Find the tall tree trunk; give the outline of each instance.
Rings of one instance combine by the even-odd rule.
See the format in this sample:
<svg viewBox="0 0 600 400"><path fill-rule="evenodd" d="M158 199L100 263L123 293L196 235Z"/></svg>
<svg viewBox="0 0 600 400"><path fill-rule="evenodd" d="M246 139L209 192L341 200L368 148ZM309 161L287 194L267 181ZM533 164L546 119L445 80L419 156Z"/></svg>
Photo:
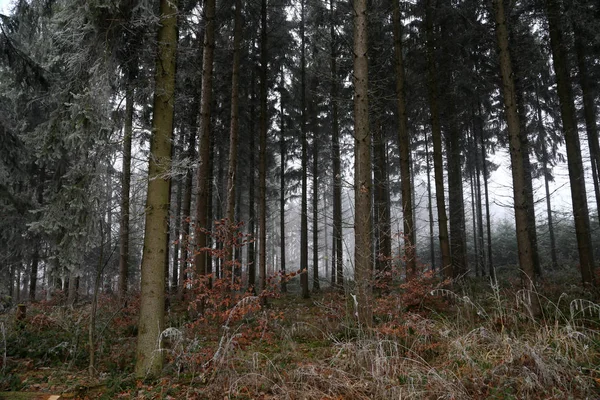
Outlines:
<svg viewBox="0 0 600 400"><path fill-rule="evenodd" d="M582 158L570 78L567 53L565 49L562 26L560 4L557 0L546 0L546 6L553 63L557 82L557 89L560 105L567 156L574 218L582 280L584 284L595 285L593 270L594 266L594 257L591 243L589 215L586 195L585 180Z"/></svg>
<svg viewBox="0 0 600 400"><path fill-rule="evenodd" d="M280 111L280 139L279 143L280 151L280 188L279 192L280 230L280 269L282 274L286 275L286 240L285 217L285 182L286 160L285 118L284 109L284 98L283 94L285 87L285 80L283 66L281 72L281 84ZM281 283L281 292L286 293L287 289L286 280L282 278Z"/></svg>
<svg viewBox="0 0 600 400"><path fill-rule="evenodd" d="M342 208L341 193L342 181L341 170L340 147L340 137L338 111L337 50L336 51L337 43L335 31L335 21L334 0L329 0L330 10L331 68L331 90L332 134L332 153L333 175L333 241L335 272L332 277L332 281L338 288L343 290L344 277L343 276L342 217Z"/></svg>
<svg viewBox="0 0 600 400"><path fill-rule="evenodd" d="M182 261L180 269L180 274L179 296L181 297L184 293L186 288L185 286L188 279L187 268L189 262L192 257L193 253L190 243L191 234L190 230L192 193L193 187L193 175L192 170L188 168L186 171L185 182L185 190L183 198L182 215L182 251L183 249ZM187 156L188 160L193 160L195 157L196 137L195 130L193 129L189 132L188 143L188 152ZM192 127L194 127L196 123L192 123Z"/></svg>
<svg viewBox="0 0 600 400"><path fill-rule="evenodd" d="M427 184L428 204L429 226L430 248L430 260L432 271L436 271L435 253L434 240L434 230L433 207L432 203L431 182L431 170L429 149L429 145L428 136L426 135L425 141L426 163Z"/></svg>
<svg viewBox="0 0 600 400"><path fill-rule="evenodd" d="M354 70L353 78L354 90L354 120L355 154L355 262L356 305L359 323L367 327L373 326L371 300L372 284L371 201L372 192L371 161L371 136L369 128L368 73L368 64L367 55L368 51L367 34L368 30L367 5L367 0L354 0Z"/></svg>
<svg viewBox="0 0 600 400"><path fill-rule="evenodd" d="M383 125L379 119L374 125L373 141L374 163L374 169L373 173L374 179L374 224L376 228L376 268L379 273L389 272L389 267L391 263L391 231L389 214L388 191L389 193L388 184L386 150L385 141L383 135Z"/></svg>
<svg viewBox="0 0 600 400"><path fill-rule="evenodd" d="M526 181L524 162L522 155L522 141L520 136L525 133L520 131L520 123L517 105L517 98L509 49L509 42L503 0L494 0L497 40L500 56L500 66L502 78L502 90L509 137L515 216L517 241L520 267L523 273L523 282L524 288L534 292L535 275L532 244L528 227ZM529 293L530 305L533 315L537 316L542 312L536 293Z"/></svg>
<svg viewBox="0 0 600 400"><path fill-rule="evenodd" d="M249 222L248 229L250 236L247 252L248 274L248 286L252 293L256 294L256 251L255 234L256 230L255 226L256 222L255 205L255 154L256 150L255 141L255 106L256 102L255 75L253 70L251 74L251 98L250 125L249 156L250 160L249 171L249 195L248 208Z"/></svg>
<svg viewBox="0 0 600 400"><path fill-rule="evenodd" d="M541 139L542 149L542 167L544 178L545 195L546 199L547 213L547 222L549 231L550 243L550 248L552 264L552 268L556 269L558 266L553 219L549 185L549 181L551 176L548 166L548 156L546 143L547 137L543 121L541 107L539 99L539 89L536 81L536 107L538 123L538 134Z"/></svg>
<svg viewBox="0 0 600 400"><path fill-rule="evenodd" d="M312 144L312 232L313 236L312 241L313 258L312 262L313 274L313 292L317 292L320 290L319 273L319 250L318 231L319 231L318 220L319 178L318 180L319 168L318 160L319 156L319 129L317 99L317 92L319 85L318 77L314 73L311 79L311 94L312 100L310 104L311 128L313 137Z"/></svg>
<svg viewBox="0 0 600 400"><path fill-rule="evenodd" d="M448 218L446 213L445 202L442 149L442 139L438 99L438 93L437 70L435 60L434 25L433 20L433 0L427 0L426 9L426 46L428 70L428 83L430 114L432 129L433 155L434 170L436 194L436 202L438 215L439 237L442 263L441 270L444 276L450 278L454 276L450 247L448 229Z"/></svg>
<svg viewBox="0 0 600 400"><path fill-rule="evenodd" d="M475 263L475 273L476 277L479 277L481 273L478 242L478 234L476 212L476 198L475 181L474 177L475 171L471 168L469 175L469 180L471 196L471 208L472 218L473 242Z"/></svg>
<svg viewBox="0 0 600 400"><path fill-rule="evenodd" d="M452 257L454 277L459 277L467 273L468 269L466 254L466 232L464 212L463 184L462 179L462 168L460 138L460 134L455 121L451 121L449 130L447 143L448 155L448 173L450 228L450 242Z"/></svg>
<svg viewBox="0 0 600 400"><path fill-rule="evenodd" d="M164 328L164 308L165 296L164 279L166 244L169 203L169 180L164 177L171 169L171 140L173 128L173 111L177 38L177 0L161 0L160 5L161 24L158 33L158 50L156 63L155 88L149 164L145 231L141 273L141 297L135 375L139 378L159 375L162 369L163 358L161 354L157 354L157 339Z"/></svg>
<svg viewBox="0 0 600 400"><path fill-rule="evenodd" d="M480 102L478 105L478 112L476 116L475 130L473 133L473 147L476 159L475 163L476 171L476 205L478 232L479 243L478 241L480 269L483 277L486 273L486 255L484 239L483 222L483 212L481 186L481 179L482 165L486 162L483 148L480 149L478 142L478 138L483 134L483 118L480 111Z"/></svg>
<svg viewBox="0 0 600 400"><path fill-rule="evenodd" d="M261 43L260 60L261 64L260 91L260 114L259 157L259 257L259 275L261 292L266 291L266 214L267 210L266 205L266 153L268 122L267 109L267 70L268 66L267 19L267 0L261 0ZM266 297L262 297L262 302L266 303Z"/></svg>
<svg viewBox="0 0 600 400"><path fill-rule="evenodd" d="M124 129L122 172L121 197L121 209L120 230L119 234L120 242L119 269L119 287L118 292L121 301L126 297L128 286L129 252L129 220L131 169L132 143L133 129L134 103L134 94L133 81L136 72L134 68L130 66L128 72L128 79L126 93L125 120Z"/></svg>
<svg viewBox="0 0 600 400"><path fill-rule="evenodd" d="M180 256L181 242L182 212L183 193L184 179L180 175L177 179L175 220L173 253L172 258L172 264L171 289L173 292L177 291L179 284L179 266L181 257ZM176 151L177 158L182 161L184 157L183 148L184 150L185 133L182 129L179 133L178 145Z"/></svg>
<svg viewBox="0 0 600 400"><path fill-rule="evenodd" d="M403 217L403 224L405 243L404 253L407 271L407 280L415 276L417 272L416 267L416 239L413 215L413 189L410 162L410 141L408 129L408 121L405 100L405 75L403 55L402 30L402 24L398 0L393 0L392 8L395 61L397 108L399 124L398 134L399 142L400 164L401 193Z"/></svg>
<svg viewBox="0 0 600 400"><path fill-rule="evenodd" d="M483 174L486 218L486 227L487 249L487 263L489 275L492 282L496 282L495 268L493 262L491 227L491 217L488 182L490 175L488 169L488 165L484 140L483 129L479 129L479 139L481 147L482 159L482 170ZM481 112L479 109L479 114L481 117Z"/></svg>
<svg viewBox="0 0 600 400"><path fill-rule="evenodd" d="M301 0L301 17L300 26L301 48L301 111L301 166L302 170L301 187L301 226L300 265L301 274L300 277L302 293L302 298L309 298L308 271L308 236L307 183L307 162L308 158L307 151L306 103L306 68L305 45L305 0Z"/></svg>
<svg viewBox="0 0 600 400"><path fill-rule="evenodd" d="M242 16L241 12L242 4L242 0L235 0L235 10L233 52L231 99L230 143L229 150L228 182L227 191L226 222L228 224L225 257L225 276L232 273L233 267L232 261L235 249L234 237L235 233L235 219L236 180L239 122L239 87L241 42L242 36Z"/></svg>
<svg viewBox="0 0 600 400"><path fill-rule="evenodd" d="M199 163L197 174L196 217L196 245L194 261L197 278L201 278L207 274L211 258L208 249L208 236L204 230L208 224L208 216L211 211L208 209L209 203L210 182L209 178L212 173L210 167L211 134L210 128L212 97L215 30L215 0L205 0L204 5L204 21L205 25L203 49L201 95L198 151Z"/></svg>
<svg viewBox="0 0 600 400"><path fill-rule="evenodd" d="M578 68L578 80L582 91L583 107L588 143L590 154L594 187L595 193L598 221L600 224L600 147L598 139L598 129L597 125L594 86L590 82L587 62L586 57L587 47L582 34L578 22L573 22L573 27L575 43L575 50Z"/></svg>

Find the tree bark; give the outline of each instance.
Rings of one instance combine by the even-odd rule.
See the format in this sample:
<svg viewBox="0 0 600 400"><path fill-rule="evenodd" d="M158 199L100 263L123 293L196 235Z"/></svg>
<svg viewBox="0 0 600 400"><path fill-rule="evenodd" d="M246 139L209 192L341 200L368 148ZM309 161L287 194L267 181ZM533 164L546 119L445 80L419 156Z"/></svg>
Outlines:
<svg viewBox="0 0 600 400"><path fill-rule="evenodd" d="M399 123L398 134L399 144L400 164L401 193L403 217L404 241L404 254L407 272L407 280L415 276L417 272L416 265L416 239L413 215L413 189L410 162L410 139L408 129L408 122L405 99L405 75L403 55L402 30L402 24L398 0L392 0L392 18L394 42L396 81L397 110Z"/></svg>
<svg viewBox="0 0 600 400"><path fill-rule="evenodd" d="M354 125L355 147L355 262L356 305L359 323L366 327L371 327L373 322L371 302L372 282L371 203L372 194L371 137L369 126L368 75L368 62L367 58L368 48L367 37L368 33L367 0L354 0L354 43L353 47L354 59L354 73L353 77L354 91Z"/></svg>
<svg viewBox="0 0 600 400"><path fill-rule="evenodd" d="M582 92L584 116L585 120L587 137L590 154L594 187L595 193L598 221L600 224L600 147L598 139L598 131L596 113L594 86L590 81L586 56L587 48L580 28L576 22L572 22L575 42L575 50L578 68L578 79Z"/></svg>
<svg viewBox="0 0 600 400"><path fill-rule="evenodd" d="M208 249L208 235L204 230L208 226L210 182L209 178L212 173L210 169L210 158L211 136L210 128L212 97L214 52L215 28L215 0L205 0L204 5L204 21L205 25L204 34L202 69L202 78L199 131L198 136L198 149L199 165L197 173L196 218L196 245L194 261L197 278L201 278L207 274L211 258Z"/></svg>
<svg viewBox="0 0 600 400"><path fill-rule="evenodd" d="M267 210L266 205L266 153L268 122L267 109L267 74L268 62L267 21L267 0L261 0L261 43L260 60L261 64L260 91L260 124L259 147L259 246L259 271L260 289L262 293L266 290L266 214ZM262 296L262 304L266 303L266 297Z"/></svg>
<svg viewBox="0 0 600 400"><path fill-rule="evenodd" d="M340 150L340 138L338 108L337 53L336 48L337 44L335 30L335 21L334 0L329 0L330 8L330 28L331 50L331 101L332 123L332 153L333 175L333 241L335 273L332 277L332 282L341 290L343 290L344 276L343 276L342 217L342 212L341 189L342 184Z"/></svg>
<svg viewBox="0 0 600 400"><path fill-rule="evenodd" d="M162 354L157 353L157 342L164 326L165 283L164 279L166 246L168 233L167 226L169 207L169 179L165 177L171 169L171 140L173 128L173 115L177 37L177 0L161 0L160 5L161 25L158 32L158 49L155 78L156 85L154 101L149 164L145 230L141 274L141 296L135 374L139 378L150 376L158 376L161 372L163 360Z"/></svg>
<svg viewBox="0 0 600 400"><path fill-rule="evenodd" d="M445 200L442 149L442 139L438 99L438 93L437 70L435 62L434 25L433 20L433 0L427 0L426 9L426 43L428 78L428 83L430 114L432 130L433 156L437 211L438 215L439 237L442 263L441 268L442 274L446 277L451 279L454 275L449 241L448 226L448 218L446 213Z"/></svg>
<svg viewBox="0 0 600 400"><path fill-rule="evenodd" d="M280 109L280 139L279 143L280 151L280 173L279 177L280 183L279 197L280 225L280 269L282 274L286 275L286 240L285 217L285 182L286 160L285 118L284 109L284 98L283 94L285 87L285 80L283 68L281 70L281 84ZM286 280L282 279L281 284L281 292L286 294L287 290Z"/></svg>
<svg viewBox="0 0 600 400"><path fill-rule="evenodd" d="M313 292L317 292L322 289L319 280L319 141L319 118L317 105L317 90L319 86L319 80L315 74L312 75L310 89L312 100L310 103L311 128L313 137L312 144L312 235L312 244L313 258L312 262L313 274Z"/></svg>
<svg viewBox="0 0 600 400"><path fill-rule="evenodd" d="M225 257L225 276L232 273L233 267L232 261L235 249L235 242L234 238L236 221L234 220L235 216L236 182L237 161L239 122L239 87L240 65L240 46L242 38L242 17L241 12L242 4L242 0L235 0L235 10L233 52L231 99L230 139L229 154L226 218L226 224L228 224Z"/></svg>
<svg viewBox="0 0 600 400"><path fill-rule="evenodd" d="M305 45L305 0L301 0L301 17L300 26L301 48L301 117L301 166L302 170L301 187L301 222L300 269L301 273L300 277L302 293L302 298L310 298L308 280L308 226L307 187L307 175L308 161L307 147L306 106L306 68Z"/></svg>
<svg viewBox="0 0 600 400"><path fill-rule="evenodd" d="M522 145L519 114L518 116L517 98L509 49L509 42L503 0L494 0L497 40L500 56L500 67L502 79L502 88L509 138L513 185L514 204L517 240L520 267L522 271L524 288L529 291L530 306L533 315L538 316L541 312L540 304L534 289L535 276L532 244L528 227L526 181L524 163L522 153Z"/></svg>
<svg viewBox="0 0 600 400"><path fill-rule="evenodd" d="M551 49L557 84L557 89L560 105L567 156L574 218L582 280L584 284L595 285L595 280L593 272L594 266L594 257L591 243L589 213L588 209L585 184L585 179L573 97L568 62L568 58L565 48L561 17L560 3L556 0L546 0L546 5Z"/></svg>
<svg viewBox="0 0 600 400"><path fill-rule="evenodd" d="M129 255L129 224L130 192L131 170L132 143L133 129L134 103L134 94L133 81L135 74L135 70L130 66L128 72L128 79L126 93L125 120L124 125L123 151L122 172L121 197L121 209L120 230L119 235L120 241L119 264L119 297L122 302L127 294L128 285Z"/></svg>

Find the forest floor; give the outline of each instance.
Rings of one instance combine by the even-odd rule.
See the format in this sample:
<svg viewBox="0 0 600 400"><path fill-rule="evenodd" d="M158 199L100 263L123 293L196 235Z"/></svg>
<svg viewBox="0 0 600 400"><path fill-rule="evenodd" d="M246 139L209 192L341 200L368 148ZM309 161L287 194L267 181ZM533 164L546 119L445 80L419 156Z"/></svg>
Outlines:
<svg viewBox="0 0 600 400"><path fill-rule="evenodd" d="M137 380L132 376L137 332L137 300L133 297L124 307L111 296L100 297L95 346L97 365L92 378L88 371L88 338L90 303L82 302L73 307L62 306L59 300L28 305L27 318L16 323L14 311L0 315L0 399L25 399L30 393L59 395L63 398L210 399L514 399L600 399L600 309L595 294L578 286L576 274L549 274L538 290L544 314L534 319L530 314L518 281L504 277L499 286L493 287L484 279L468 279L447 289L433 277L425 275L411 284L377 291L373 308L375 324L372 328L362 328L356 323L353 297L328 290L311 294L311 299L301 299L291 282L291 292L268 300L268 307L261 306L258 297L221 298L204 319L194 319L183 305L172 299L167 315L167 329L163 334L165 365L163 378L156 380Z"/></svg>

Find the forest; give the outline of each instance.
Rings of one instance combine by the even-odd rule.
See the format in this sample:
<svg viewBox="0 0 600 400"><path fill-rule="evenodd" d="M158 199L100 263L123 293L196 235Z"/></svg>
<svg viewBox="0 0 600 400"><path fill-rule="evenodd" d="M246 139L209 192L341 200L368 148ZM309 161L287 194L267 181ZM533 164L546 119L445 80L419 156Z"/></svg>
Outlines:
<svg viewBox="0 0 600 400"><path fill-rule="evenodd" d="M13 0L0 3L0 399L74 398L199 399L591 399L600 397L600 147L598 135L600 64L600 3L592 0Z"/></svg>

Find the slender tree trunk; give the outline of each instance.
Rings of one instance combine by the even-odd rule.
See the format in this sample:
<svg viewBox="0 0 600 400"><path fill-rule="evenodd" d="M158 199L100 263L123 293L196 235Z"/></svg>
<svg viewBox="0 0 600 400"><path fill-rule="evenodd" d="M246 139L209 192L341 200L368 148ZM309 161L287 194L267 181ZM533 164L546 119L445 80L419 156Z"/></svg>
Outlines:
<svg viewBox="0 0 600 400"><path fill-rule="evenodd" d="M285 88L285 81L282 67L281 72L281 97L279 103L280 110L279 108L281 136L279 138L279 153L280 157L279 178L279 231L281 236L280 243L280 258L281 272L284 276L286 272L286 267L285 263L286 259L285 254L285 179L286 159L285 154L286 150L285 139L285 116L283 102L283 92ZM287 285L285 279L281 279L281 293L287 293Z"/></svg>
<svg viewBox="0 0 600 400"><path fill-rule="evenodd" d="M333 241L335 272L332 277L332 282L341 290L343 290L344 277L343 274L343 251L342 242L343 238L342 223L342 208L341 193L342 181L341 170L340 147L340 137L338 113L338 92L337 59L337 41L335 31L335 23L334 0L329 0L330 8L330 14L331 64L331 88L332 134L332 153L333 175Z"/></svg>
<svg viewBox="0 0 600 400"><path fill-rule="evenodd" d="M415 276L417 272L416 267L416 241L413 215L413 202L412 198L413 190L410 162L410 141L408 129L408 121L405 100L405 75L403 55L402 30L402 24L398 0L392 0L393 33L394 39L396 83L397 108L399 124L398 134L399 142L400 164L401 193L403 217L403 224L405 243L404 253L407 271L407 280Z"/></svg>
<svg viewBox="0 0 600 400"><path fill-rule="evenodd" d="M483 210L481 196L482 198L481 187L481 175L482 163L485 163L485 154L480 154L480 149L478 143L478 138L480 134L476 132L473 132L473 144L476 160L475 165L476 169L475 174L476 172L476 210L477 214L478 236L479 241L478 246L479 250L478 259L482 276L485 276L486 272L486 257L483 227ZM477 116L477 130L483 131L483 121L480 112Z"/></svg>
<svg viewBox="0 0 600 400"><path fill-rule="evenodd" d="M187 169L185 179L185 190L183 198L182 215L182 248L183 252L180 273L179 297L180 297L184 294L186 287L186 282L188 279L187 266L193 254L193 250L190 244L190 237L191 207L193 184L193 174L191 169ZM195 156L196 138L195 130L189 131L188 144L188 152L187 156L188 160L193 160ZM194 122L191 127L195 126Z"/></svg>
<svg viewBox="0 0 600 400"><path fill-rule="evenodd" d="M372 315L371 298L372 286L371 199L372 194L371 159L371 136L369 128L368 73L368 62L367 57L368 51L367 34L368 30L367 5L367 0L354 0L354 72L353 76L354 90L354 126L355 148L355 277L358 320L364 327L372 327Z"/></svg>
<svg viewBox="0 0 600 400"><path fill-rule="evenodd" d="M317 292L320 290L319 271L319 244L318 235L319 231L318 216L319 184L319 137L318 102L317 92L319 85L319 81L317 76L313 74L311 78L311 87L310 91L312 99L310 102L310 107L311 129L313 138L312 143L312 232L313 280L313 292Z"/></svg>
<svg viewBox="0 0 600 400"><path fill-rule="evenodd" d="M196 245L194 261L197 278L201 278L208 273L211 258L208 249L208 236L204 229L208 226L209 205L210 179L211 174L210 163L211 134L210 127L212 98L215 27L215 0L205 0L204 5L204 20L205 26L204 33L200 114L198 155L199 159L199 165L197 173L196 218Z"/></svg>
<svg viewBox="0 0 600 400"><path fill-rule="evenodd" d="M232 273L233 269L232 261L235 249L234 237L235 233L235 225L238 221L234 221L235 215L236 183L237 160L239 123L239 87L240 65L240 47L242 36L242 16L241 14L242 0L235 0L235 9L234 32L231 101L230 139L227 193L226 222L228 224L225 257L225 276Z"/></svg>
<svg viewBox="0 0 600 400"><path fill-rule="evenodd" d="M442 139L438 99L438 93L437 70L435 62L434 26L433 21L433 0L427 0L426 11L426 44L428 71L428 82L430 113L432 128L433 156L436 196L436 201L438 216L439 236L442 262L441 269L444 276L450 278L454 276L450 247L448 229L448 220L445 205L442 147Z"/></svg>
<svg viewBox="0 0 600 400"><path fill-rule="evenodd" d="M259 246L259 270L260 286L261 292L266 291L266 214L267 210L266 205L266 153L268 122L267 109L267 73L268 63L267 22L267 0L261 0L261 44L260 59L261 63L260 92L260 114L259 157ZM262 297L262 302L266 304L266 297Z"/></svg>
<svg viewBox="0 0 600 400"><path fill-rule="evenodd" d="M36 298L37 279L39 262L39 255L40 251L39 249L40 245L38 240L36 240L34 246L31 263L30 279L29 284L29 302L35 302Z"/></svg>
<svg viewBox="0 0 600 400"><path fill-rule="evenodd" d="M387 163L386 157L385 142L383 136L383 125L380 121L376 121L374 128L373 138L374 166L374 215L375 219L374 224L376 228L376 268L379 273L389 272L389 268L391 261L391 232L389 215Z"/></svg>
<svg viewBox="0 0 600 400"><path fill-rule="evenodd" d="M464 210L463 185L462 178L462 168L460 138L460 134L455 121L451 121L449 130L447 143L448 155L448 173L450 228L450 242L452 257L454 277L457 278L462 276L467 273L468 267L466 249L466 232Z"/></svg>
<svg viewBox="0 0 600 400"><path fill-rule="evenodd" d="M305 46L305 0L301 0L301 17L300 26L301 48L301 111L301 166L302 170L301 187L301 224L300 267L301 273L300 278L303 298L309 298L308 271L308 226L307 187L307 160L308 162L307 147L306 106L306 69Z"/></svg>
<svg viewBox="0 0 600 400"><path fill-rule="evenodd" d="M120 230L119 234L120 240L119 273L119 298L123 301L127 293L128 285L129 253L129 219L130 197L131 165L133 128L134 104L134 93L133 82L135 70L128 70L129 78L127 84L126 95L125 118L123 146L122 176L121 195L121 211Z"/></svg>
<svg viewBox="0 0 600 400"><path fill-rule="evenodd" d="M432 271L436 271L435 253L434 240L434 229L433 208L432 204L431 181L431 170L429 149L429 145L428 136L426 135L425 143L426 161L427 186L428 198L428 204L429 226L430 248L430 260Z"/></svg>
<svg viewBox="0 0 600 400"><path fill-rule="evenodd" d="M183 191L184 181L183 177L178 177L177 179L175 219L173 252L172 259L172 272L171 289L173 292L177 291L179 284L179 265L181 257L180 256L180 249L182 249L181 242L182 213ZM185 132L182 130L179 134L179 138L176 152L178 160L183 160L184 156L183 150L185 138Z"/></svg>
<svg viewBox="0 0 600 400"><path fill-rule="evenodd" d="M476 277L480 277L479 247L478 249L478 234L476 212L476 194L474 180L474 171L475 170L471 169L469 175L469 180L471 196L471 206L472 220L473 240L475 264L475 273Z"/></svg>
<svg viewBox="0 0 600 400"><path fill-rule="evenodd" d="M586 57L587 48L580 28L577 22L573 22L573 27L575 43L575 50L578 68L578 80L582 91L583 107L588 143L590 154L594 187L595 193L598 221L600 224L600 147L598 139L597 115L596 112L594 86L590 82L587 62Z"/></svg>
<svg viewBox="0 0 600 400"><path fill-rule="evenodd" d="M557 83L557 91L559 99L566 147L573 209L582 280L584 284L595 285L593 270L594 266L594 257L591 241L589 216L586 193L584 172L574 104L570 79L570 73L563 35L560 4L557 0L546 0L546 4L551 48Z"/></svg>
<svg viewBox="0 0 600 400"><path fill-rule="evenodd" d="M250 125L249 156L250 160L249 177L249 200L248 204L249 224L248 229L251 239L248 245L247 255L248 269L248 285L252 293L256 294L256 251L255 234L256 230L255 225L256 221L255 208L255 146L255 119L254 117L256 112L255 105L256 101L255 80L254 70L251 74L251 100Z"/></svg>
<svg viewBox="0 0 600 400"><path fill-rule="evenodd" d="M167 225L169 206L169 179L165 178L171 167L171 140L173 129L173 109L175 82L175 71L177 40L177 0L161 0L160 5L161 25L158 32L158 51L156 63L156 88L154 98L152 129L149 164L145 230L141 274L141 297L135 375L140 378L147 376L158 376L162 369L162 354L157 353L157 340L164 327L164 310L165 294L164 279L166 246L168 233Z"/></svg>
<svg viewBox="0 0 600 400"><path fill-rule="evenodd" d="M493 262L491 227L491 219L489 195L488 181L490 176L488 169L487 159L483 133L483 129L479 129L479 138L481 147L482 159L482 171L483 173L486 219L487 254L487 264L490 278L494 283L496 280L495 268ZM479 115L481 116L481 111L479 111Z"/></svg>
<svg viewBox="0 0 600 400"><path fill-rule="evenodd" d="M526 181L524 162L522 154L522 141L520 136L525 133L520 131L520 123L517 105L517 97L509 49L509 42L503 0L494 0L497 39L500 55L500 66L502 78L502 89L509 136L515 216L517 241L520 267L522 271L524 288L529 290L530 307L533 315L538 316L541 312L540 304L534 289L535 276L532 244L528 227Z"/></svg>

